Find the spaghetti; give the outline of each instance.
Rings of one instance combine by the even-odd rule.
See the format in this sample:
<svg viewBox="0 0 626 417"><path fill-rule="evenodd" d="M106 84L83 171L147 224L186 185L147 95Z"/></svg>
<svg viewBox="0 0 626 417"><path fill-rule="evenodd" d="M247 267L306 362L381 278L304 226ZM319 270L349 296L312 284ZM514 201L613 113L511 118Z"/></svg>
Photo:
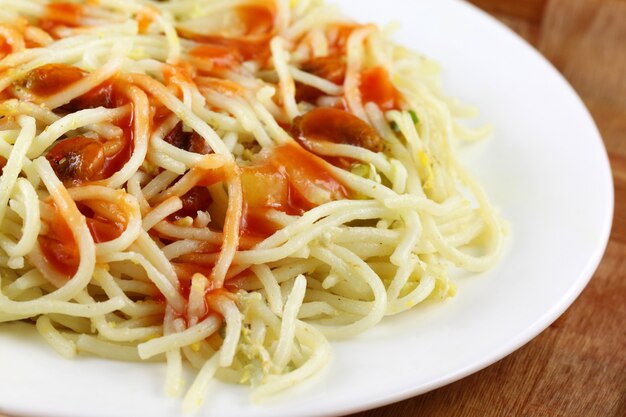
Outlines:
<svg viewBox="0 0 626 417"><path fill-rule="evenodd" d="M50 346L65 358L85 353L121 360L163 360L167 362L167 393L181 395L183 362L199 370L184 398L185 409L198 408L211 378L253 385L255 399L278 392L316 373L329 360L329 339L351 337L428 299L445 299L455 292L446 272L450 265L479 272L494 265L502 246L502 223L481 188L455 160L449 143L456 138L474 139L487 135L486 129L469 130L456 121L472 114L440 93L436 64L392 43L376 26L355 24L332 7L317 1L259 0L88 0L84 1L4 0L0 18L0 322L31 320Z"/></svg>

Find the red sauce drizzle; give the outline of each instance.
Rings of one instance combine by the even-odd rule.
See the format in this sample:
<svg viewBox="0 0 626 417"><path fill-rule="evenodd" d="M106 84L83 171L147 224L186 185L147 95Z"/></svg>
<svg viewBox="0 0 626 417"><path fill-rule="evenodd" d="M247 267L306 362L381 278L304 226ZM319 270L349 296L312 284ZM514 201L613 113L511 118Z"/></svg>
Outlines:
<svg viewBox="0 0 626 417"><path fill-rule="evenodd" d="M361 74L360 90L363 103L373 102L377 104L381 110L391 110L400 108L399 102L400 100L399 94L391 82L389 75L386 69L382 67L375 67L370 69L364 70Z"/></svg>

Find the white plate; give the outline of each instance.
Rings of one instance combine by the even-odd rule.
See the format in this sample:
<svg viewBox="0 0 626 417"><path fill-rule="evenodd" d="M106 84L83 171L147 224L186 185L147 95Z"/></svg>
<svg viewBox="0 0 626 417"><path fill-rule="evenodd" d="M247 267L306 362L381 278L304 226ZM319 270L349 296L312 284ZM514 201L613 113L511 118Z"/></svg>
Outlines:
<svg viewBox="0 0 626 417"><path fill-rule="evenodd" d="M496 132L492 140L462 149L462 160L481 180L493 201L500 207L511 228L504 257L496 269L481 275L462 276L458 280L458 296L444 303L429 305L384 321L380 326L353 340L333 344L333 359L325 371L309 382L262 405L250 405L246 388L214 384L200 416L318 416L348 413L400 400L450 383L491 364L528 342L557 318L582 291L601 259L609 235L613 206L613 187L606 153L592 119L572 88L537 52L497 22L463 2L450 0L380 1L341 0L342 8L361 20L384 24L398 19L403 27L396 38L442 63L445 91L480 107L483 120L493 122ZM61 359L30 331L8 326L0 327L0 412L35 416L178 416L181 401L164 396L164 366L122 363L85 357L70 361Z"/></svg>

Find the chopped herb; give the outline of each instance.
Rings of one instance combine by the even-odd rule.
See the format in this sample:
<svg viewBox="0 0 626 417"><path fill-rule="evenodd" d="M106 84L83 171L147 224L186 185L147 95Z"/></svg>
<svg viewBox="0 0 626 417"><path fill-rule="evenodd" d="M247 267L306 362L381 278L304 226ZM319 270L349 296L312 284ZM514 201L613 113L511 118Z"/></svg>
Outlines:
<svg viewBox="0 0 626 417"><path fill-rule="evenodd" d="M391 129L395 132L400 132L400 128L398 124L394 121L391 121L390 124Z"/></svg>
<svg viewBox="0 0 626 417"><path fill-rule="evenodd" d="M413 110L409 110L408 112L412 119L415 125L419 123L419 119L415 111Z"/></svg>

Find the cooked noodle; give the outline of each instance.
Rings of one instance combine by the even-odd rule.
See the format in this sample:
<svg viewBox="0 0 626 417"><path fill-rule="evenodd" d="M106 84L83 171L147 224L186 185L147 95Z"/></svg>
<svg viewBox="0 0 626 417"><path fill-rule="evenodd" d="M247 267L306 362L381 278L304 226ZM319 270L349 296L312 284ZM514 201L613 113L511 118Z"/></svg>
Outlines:
<svg viewBox="0 0 626 417"><path fill-rule="evenodd" d="M457 119L472 114L441 94L436 64L395 44L373 25L359 25L322 1L252 0L88 0L82 1L4 0L0 12L0 322L31 320L45 341L65 358L85 353L126 361L163 360L167 362L166 392L171 395L185 394L184 409L199 408L212 377L252 385L255 400L283 390L313 375L327 363L331 350L328 340L355 337L391 315L403 312L428 299L443 300L456 292L446 270L451 266L479 273L495 264L503 243L502 222L484 192L454 158L451 141L484 137L490 130L462 128ZM186 362L198 370L197 379L185 387L182 370Z"/></svg>

